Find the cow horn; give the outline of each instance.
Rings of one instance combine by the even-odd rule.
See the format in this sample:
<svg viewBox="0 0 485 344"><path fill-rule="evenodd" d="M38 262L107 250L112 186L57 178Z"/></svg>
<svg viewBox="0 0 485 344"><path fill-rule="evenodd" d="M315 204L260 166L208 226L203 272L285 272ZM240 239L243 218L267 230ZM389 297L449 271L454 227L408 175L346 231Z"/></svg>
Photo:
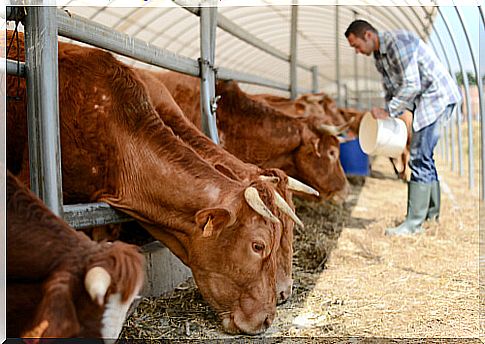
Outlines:
<svg viewBox="0 0 485 344"><path fill-rule="evenodd" d="M109 287L111 283L111 277L109 273L104 268L100 267L92 267L86 274L84 282L84 285L92 300L96 302L101 307L104 303L104 298Z"/></svg>
<svg viewBox="0 0 485 344"><path fill-rule="evenodd" d="M275 192L275 200L276 204L280 210L287 215L298 225L302 228L304 228L304 224L303 223L297 216L282 196L277 192Z"/></svg>
<svg viewBox="0 0 485 344"><path fill-rule="evenodd" d="M311 187L305 184L300 181L289 176L288 177L288 189L289 189L293 191L297 191L312 195L319 196L319 192Z"/></svg>
<svg viewBox="0 0 485 344"><path fill-rule="evenodd" d="M32 329L25 332L20 336L23 338L41 338L48 327L49 326L49 322L47 320L43 320L36 326Z"/></svg>
<svg viewBox="0 0 485 344"><path fill-rule="evenodd" d="M338 135L348 128L350 125L355 119L354 117L351 117L348 122L338 126L331 125L321 124L317 126L317 130L321 132L329 133L330 134L336 136Z"/></svg>
<svg viewBox="0 0 485 344"><path fill-rule="evenodd" d="M325 124L320 124L319 126L318 124L317 130L323 133L328 133L328 134L336 136L342 132L342 126L329 125Z"/></svg>
<svg viewBox="0 0 485 344"><path fill-rule="evenodd" d="M280 178L275 176L268 176L260 175L259 178L262 181L266 181L271 183L276 184L279 182L280 182Z"/></svg>
<svg viewBox="0 0 485 344"><path fill-rule="evenodd" d="M313 103L317 103L322 100L323 100L323 95L319 94L319 95L310 94L312 95L307 95L307 101Z"/></svg>
<svg viewBox="0 0 485 344"><path fill-rule="evenodd" d="M258 192L256 188L249 186L251 187L247 187L244 193L245 198L249 206L260 215L274 223L280 223L279 219L269 210L260 197Z"/></svg>

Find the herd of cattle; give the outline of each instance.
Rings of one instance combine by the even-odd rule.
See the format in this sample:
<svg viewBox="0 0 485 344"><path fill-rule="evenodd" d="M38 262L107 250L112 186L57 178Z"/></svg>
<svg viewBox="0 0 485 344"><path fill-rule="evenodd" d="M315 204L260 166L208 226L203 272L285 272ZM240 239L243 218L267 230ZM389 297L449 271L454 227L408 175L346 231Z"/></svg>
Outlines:
<svg viewBox="0 0 485 344"><path fill-rule="evenodd" d="M292 292L293 225L304 226L296 214L292 199L293 194L315 200L344 200L350 188L339 160L339 133L346 129L350 137L357 134L362 112L337 108L334 101L324 94L303 95L295 101L270 95L252 95L244 93L235 82L218 81L215 92L222 97L218 103L217 120L221 144L217 146L201 132L199 79L172 72L159 73L127 66L106 51L60 42L58 48L60 131L61 143L63 204L103 202L132 216L151 236L164 244L191 269L197 285L204 298L220 316L224 330L230 333L256 334L265 331L273 321L277 304L286 301ZM7 102L7 337L69 337L114 338L118 336L129 306L143 283L143 258L137 247L118 241L96 241L81 232L77 232L52 213L28 190L29 176L25 80L7 76L7 93L18 95L18 99ZM25 59L22 33L18 46L15 39L8 52L9 59ZM7 40L12 41L12 33L8 31ZM124 230L130 230L130 223L125 223Z"/></svg>

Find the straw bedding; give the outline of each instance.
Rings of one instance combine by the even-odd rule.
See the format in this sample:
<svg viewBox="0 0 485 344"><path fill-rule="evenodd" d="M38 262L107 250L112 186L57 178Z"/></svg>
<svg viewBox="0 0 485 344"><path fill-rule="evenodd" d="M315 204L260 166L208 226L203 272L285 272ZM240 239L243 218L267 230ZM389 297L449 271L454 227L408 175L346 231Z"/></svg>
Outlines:
<svg viewBox="0 0 485 344"><path fill-rule="evenodd" d="M121 337L125 339L138 338L160 340L213 342L270 343L322 343L350 337L358 337L360 342L376 338L396 338L392 342L399 342L398 338L407 338L405 342L422 342L421 338L428 338L427 342L459 342L462 338L480 338L480 305L484 303L479 291L479 230L478 194L469 192L466 186L466 177L459 178L441 165L442 186L442 212L439 224L425 224L425 234L411 237L390 238L383 235L385 228L396 224L405 217L406 185L394 178L389 161L376 159L371 177L352 179L352 194L344 205L318 204L296 199L297 213L305 224L305 229L296 229L294 245L294 291L290 300L278 308L274 324L261 336L231 336L223 332L216 315L202 298L192 280L186 282L169 295L157 298L143 298L136 309L126 321Z"/></svg>

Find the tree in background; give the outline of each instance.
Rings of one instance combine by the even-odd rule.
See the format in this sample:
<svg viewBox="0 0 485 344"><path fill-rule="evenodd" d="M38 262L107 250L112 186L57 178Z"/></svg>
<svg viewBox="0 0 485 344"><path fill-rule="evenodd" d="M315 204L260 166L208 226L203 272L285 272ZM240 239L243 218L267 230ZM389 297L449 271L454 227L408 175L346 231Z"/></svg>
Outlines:
<svg viewBox="0 0 485 344"><path fill-rule="evenodd" d="M476 77L475 76L473 72L469 71L468 70L467 74L469 85L477 85ZM463 85L463 76L461 72L456 72L455 74L458 85Z"/></svg>

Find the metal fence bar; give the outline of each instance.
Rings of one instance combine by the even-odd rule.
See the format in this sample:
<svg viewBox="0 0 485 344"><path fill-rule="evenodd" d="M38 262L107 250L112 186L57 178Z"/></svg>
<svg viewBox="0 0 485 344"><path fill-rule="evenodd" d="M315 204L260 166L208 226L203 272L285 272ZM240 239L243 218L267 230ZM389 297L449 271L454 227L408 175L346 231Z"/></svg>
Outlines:
<svg viewBox="0 0 485 344"><path fill-rule="evenodd" d="M482 200L485 200L485 184L484 180L485 174L485 115L485 106L483 96L483 89L479 71L477 64L473 47L471 43L468 31L464 23L463 16L459 7L458 6L454 6L459 19L462 26L463 31L465 35L470 52L474 68L476 78L477 82L480 108L479 115L480 113L481 145L481 196L480 196Z"/></svg>
<svg viewBox="0 0 485 344"><path fill-rule="evenodd" d="M290 56L276 48L273 47L255 36L242 28L220 13L218 13L217 26L228 33L241 40L267 53L272 56L288 62L290 61ZM200 15L200 10L196 7L191 6L190 1L178 0L174 0L175 3L192 13L196 15ZM297 61L297 66L306 70L311 71L312 66Z"/></svg>
<svg viewBox="0 0 485 344"><path fill-rule="evenodd" d="M251 84L269 87L286 91L290 92L290 85L271 80L263 77L255 76L251 74L227 69L223 67L219 67L217 70L218 79L225 80L235 80L246 83ZM298 88L298 93L311 93L311 89L302 88Z"/></svg>
<svg viewBox="0 0 485 344"><path fill-rule="evenodd" d="M64 215L63 219L74 228L78 229L114 223L117 223L133 221L133 218L126 214L113 208L108 204L99 202L101 203L66 205L63 206Z"/></svg>
<svg viewBox="0 0 485 344"><path fill-rule="evenodd" d="M215 45L215 31L217 16L217 7L202 7L200 10L200 52L201 56L200 60L201 76L200 80L201 86L200 96L202 126L204 132L214 143L219 144L219 140L215 114L213 111L213 103L215 95L214 55Z"/></svg>
<svg viewBox="0 0 485 344"><path fill-rule="evenodd" d="M298 85L297 80L297 36L298 14L298 6L291 6L291 21L290 44L290 62L289 66L290 72L290 99L294 100L297 96L297 89Z"/></svg>
<svg viewBox="0 0 485 344"><path fill-rule="evenodd" d="M6 61L7 69L7 74L12 75L17 75L21 77L25 77L26 74L25 69L25 63L23 62L17 63L17 61L15 61L7 59ZM2 59L2 64L4 60L6 59Z"/></svg>
<svg viewBox="0 0 485 344"><path fill-rule="evenodd" d="M199 69L198 62L192 59L178 55L166 50L157 47L123 33L114 31L105 26L88 20L73 14L69 15L65 11L57 10L57 15L59 31L60 35L112 51L119 54L153 65L199 77ZM264 86L289 91L289 85L282 86L281 83L247 73L240 72L227 69L219 68L218 77L224 79L230 79L242 82Z"/></svg>
<svg viewBox="0 0 485 344"><path fill-rule="evenodd" d="M28 120L30 172L31 188L56 215L62 216L62 193L61 160L59 126L58 95L58 78L57 59L58 45L55 7L47 6L33 6L27 8L27 14L25 24L25 51L27 83L27 106Z"/></svg>
<svg viewBox="0 0 485 344"><path fill-rule="evenodd" d="M458 61L463 78L465 96L467 113L468 131L468 170L469 188L472 189L474 188L474 166L473 143L473 137L472 116L471 97L469 91L469 82L467 73L464 69L462 61L456 43L457 41L452 30L447 18L443 14L440 8L438 6L438 12L442 19L444 23L449 36L450 36L455 53L455 55Z"/></svg>
<svg viewBox="0 0 485 344"><path fill-rule="evenodd" d="M462 143L461 120L461 106L456 106L454 110L456 121L456 131L458 146L458 161L459 175L463 177L463 147ZM444 46L444 45L440 37L440 35L436 35L437 38L447 63L449 72L455 82L458 84L456 77L452 70L450 61L448 57L448 53ZM452 170L454 170L454 166L452 164ZM436 47L435 50L436 52ZM461 65L461 60L460 63ZM453 143L454 145L454 140Z"/></svg>
<svg viewBox="0 0 485 344"><path fill-rule="evenodd" d="M450 121L448 124L450 131L450 145L451 171L455 171L456 165L455 150L456 152L455 146L455 142L458 141L460 164L461 162L460 148L461 146L461 136L459 133L457 141L455 138L456 133L455 132L455 124L454 120L457 116L457 112L453 111ZM452 71L450 62L448 58L448 54L441 41L439 35L436 35L438 39L448 67L448 70L453 79L456 80L454 75ZM438 56L438 50L437 48L431 39L429 39L428 42L436 53L436 56ZM412 26L417 30L417 25L413 22L406 16ZM459 123L456 123L457 127L457 132L460 127ZM462 169L462 165L460 165L460 169ZM402 8L400 12L403 12Z"/></svg>
<svg viewBox="0 0 485 344"><path fill-rule="evenodd" d="M108 27L91 21L79 16L72 14L67 14L65 11L57 10L57 17L59 30L59 34L66 37L112 51L121 55L127 56L143 62L191 75L195 76L199 76L199 67L197 61L181 56L147 43L139 39L134 38L124 33L115 31Z"/></svg>
<svg viewBox="0 0 485 344"><path fill-rule="evenodd" d="M336 101L338 106L342 106L341 97L341 92L340 87L341 89L340 78L340 56L339 35L340 35L339 30L339 7L338 2L335 6L335 51L336 55L335 66L335 74L336 80L337 94L336 92L337 97Z"/></svg>
<svg viewBox="0 0 485 344"><path fill-rule="evenodd" d="M317 93L318 91L318 86L319 88L318 81L318 66L313 66L312 69L312 93Z"/></svg>

